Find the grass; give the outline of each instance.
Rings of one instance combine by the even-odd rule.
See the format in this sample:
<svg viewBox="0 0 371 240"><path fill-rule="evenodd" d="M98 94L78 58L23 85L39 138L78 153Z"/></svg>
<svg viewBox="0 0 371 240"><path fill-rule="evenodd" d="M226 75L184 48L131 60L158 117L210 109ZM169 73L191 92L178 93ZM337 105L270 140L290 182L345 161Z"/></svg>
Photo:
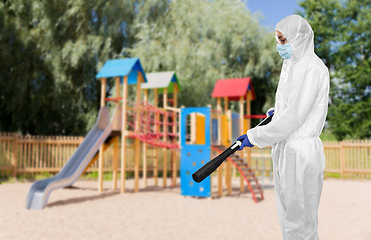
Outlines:
<svg viewBox="0 0 371 240"><path fill-rule="evenodd" d="M27 177L21 176L20 176L16 179L8 175L9 176L0 176L0 184L12 183L19 182L26 182ZM98 180L99 175L97 171L92 171L94 172L86 173L79 178L93 180ZM38 180L49 178L55 176L52 174L47 172L43 172L38 174L33 178L31 179ZM103 180L106 181L111 181L113 178L113 173L111 172L109 173L104 173L103 176ZM127 179L134 178L134 171L130 171L126 173L126 177ZM162 173L160 170L158 173L158 177L160 178L162 177ZM117 173L117 179L121 179L121 173ZM168 171L167 177L171 177L171 171ZM140 172L139 176L141 179L143 177L141 173ZM178 171L177 176L180 176L180 171ZM147 176L152 176L148 174L147 172Z"/></svg>
<svg viewBox="0 0 371 240"><path fill-rule="evenodd" d="M98 172L96 171L94 171L81 176L81 178L86 179L97 180L98 178ZM111 181L113 178L113 173L104 173L103 176L103 180L107 181ZM134 178L134 171L128 171L130 172L126 172L126 177L127 179ZM162 171L159 171L158 174L158 178L162 177ZM121 173L117 173L117 178L120 179L121 175ZM171 172L169 170L167 176L169 177L171 176ZM180 176L180 171L178 171L177 176ZM142 175L140 172L139 176L142 177ZM147 176L150 176L152 175L148 175L148 173L147 172ZM152 174L152 173L153 172L149 173Z"/></svg>
<svg viewBox="0 0 371 240"><path fill-rule="evenodd" d="M325 172L324 174L324 178L341 178L341 174L339 173L335 173Z"/></svg>
<svg viewBox="0 0 371 240"><path fill-rule="evenodd" d="M1 178L0 180L0 184L2 184L15 183L16 181L17 180L12 177L8 177L6 178Z"/></svg>
<svg viewBox="0 0 371 240"><path fill-rule="evenodd" d="M327 178L333 178L340 179L342 178L340 173L337 173L325 172L324 175L325 180ZM343 177L343 179L358 179L360 178L352 177ZM241 177L240 176L239 172L236 173L237 177Z"/></svg>
<svg viewBox="0 0 371 240"><path fill-rule="evenodd" d="M325 172L324 174L324 178L335 178L339 179L341 178L341 174L339 173L333 173ZM239 173L236 174L238 178L239 176L240 178L240 174ZM348 177L344 177L344 179L346 178Z"/></svg>
<svg viewBox="0 0 371 240"><path fill-rule="evenodd" d="M53 175L47 172L43 172L41 173L40 173L36 175L35 175L34 179L37 180L39 180L49 178L53 176Z"/></svg>
<svg viewBox="0 0 371 240"><path fill-rule="evenodd" d="M0 178L0 184L7 184L19 182L25 182L26 178L22 176L21 176L16 179L12 177L8 176L9 177ZM97 180L98 180L98 172L91 172L81 176L82 179ZM340 173L336 173L326 172L324 174L324 178L331 178L340 179L342 178ZM48 178L53 176L52 174L45 172L36 175L34 179L37 180ZM112 173L104 173L103 176L103 180L106 181L110 181L114 178ZM134 178L134 173L132 170L131 172L127 172L126 177L127 179ZM359 179L356 177L348 177L344 176L343 179ZM162 176L162 172L158 172L158 177L161 178ZM240 172L236 172L236 177L240 177ZM117 179L120 179L121 175L119 172L117 175ZM172 176L171 175L170 170L168 173L168 177ZM178 176L180 176L180 172L178 170ZM140 173L140 178L142 178L142 176Z"/></svg>
<svg viewBox="0 0 371 240"><path fill-rule="evenodd" d="M14 183L19 182L25 182L26 178L23 176L18 176L17 178L13 178L12 175L9 175L5 176L0 176L0 184Z"/></svg>
<svg viewBox="0 0 371 240"><path fill-rule="evenodd" d="M320 135L320 139L323 141L337 141L336 137L334 136L328 128L325 128Z"/></svg>
<svg viewBox="0 0 371 240"><path fill-rule="evenodd" d="M81 178L86 179L97 180L99 176L98 172L96 171L92 172L86 174L82 176L81 177ZM103 176L103 180L106 181L111 181L113 178L113 173L104 173ZM120 179L121 175L120 173L117 173L117 178ZM128 178L128 173L127 176Z"/></svg>

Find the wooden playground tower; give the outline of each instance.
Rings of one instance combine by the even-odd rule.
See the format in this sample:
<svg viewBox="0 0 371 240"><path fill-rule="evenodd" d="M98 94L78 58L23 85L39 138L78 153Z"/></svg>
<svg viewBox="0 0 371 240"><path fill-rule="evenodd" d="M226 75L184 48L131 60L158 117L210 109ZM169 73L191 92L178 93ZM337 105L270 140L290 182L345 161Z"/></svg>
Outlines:
<svg viewBox="0 0 371 240"><path fill-rule="evenodd" d="M101 107L106 107L106 101L114 101L117 108L121 109L121 117L113 120L121 131L112 132L110 136L100 148L99 155L94 158L99 160L99 182L98 186L99 192L103 191L103 153L113 143L113 190L117 189L117 177L119 154L119 137L121 137L121 193L125 193L127 150L126 140L130 138L134 140L134 192L139 191L139 163L141 151L143 156L143 175L144 187L147 187L147 170L153 170L156 187L158 184L159 158L162 154L163 168L163 187L167 186L167 168L168 162L167 151L171 150L172 186L176 186L178 150L180 146L179 137L179 122L181 109L177 108L177 93L181 90L176 74L172 72L154 73L145 74L139 60L138 58L130 59L108 60L97 76L101 83ZM211 119L218 119L218 141L209 149L219 153L225 146L229 146L236 139L232 139L232 113L229 107L229 101L239 101L240 111L239 131L242 136L250 127L250 115L251 111L250 104L255 97L250 78L218 80L211 96L217 99L217 110L212 112ZM225 181L229 196L232 190L232 165L241 172L240 191L244 193L244 181L248 183L248 188L253 191L251 182L256 181L258 192L252 192L255 203L256 201L255 194L260 193L263 199L262 190L250 167L251 162L250 155L250 149L247 149L247 162L243 151L239 152L239 157L230 158L218 169L218 195L222 196L223 185L222 181L224 168L225 170ZM115 79L115 97L106 98L107 77ZM128 96L128 88L130 84L136 85L136 94L135 103L130 102ZM148 92L151 88L153 92L153 106L148 103L149 97ZM154 163L152 167L147 166L148 158L154 159ZM148 155L148 149L154 149L151 156ZM168 99L168 94L172 94L172 99ZM224 109L222 109L222 100L224 100ZM163 107L158 107L161 100ZM199 124L197 132L202 129ZM122 96L119 90L122 89ZM168 102L173 103L169 106ZM87 168L94 162L92 161ZM246 116L244 113L246 107Z"/></svg>
<svg viewBox="0 0 371 240"><path fill-rule="evenodd" d="M193 164L199 168L200 161L194 160L188 156L195 156L202 154L201 146L200 147L200 154L191 149L195 146L208 144L208 149L216 153L215 156L221 153L237 140L238 136L245 134L251 125L251 118L254 117L264 118L266 116L251 116L251 101L255 99L255 96L250 78L242 78L238 79L223 79L216 82L212 96L217 99L217 110L211 109L211 117L207 117L207 113L200 109L191 109L184 114L190 114L190 132L189 143L192 147L187 147L183 145L187 150L182 149L182 165L188 170L192 168L183 162L183 157L185 161L193 161ZM246 149L230 156L217 170L217 179L218 197L223 196L223 174L227 191L227 195L231 195L232 191L232 165L234 171L238 170L240 174L240 192L244 192L244 183L246 182L254 201L258 201L256 197L260 195L264 200L263 192L257 178L251 167L251 148ZM199 187L192 187L192 182L189 187L187 181L183 186L183 194L190 196L206 196L212 198L212 178L210 178L210 182L204 183ZM229 107L229 101L239 101L239 108L240 112L238 121L234 121L235 113L234 115ZM205 140L207 134L211 134L211 142ZM188 177L182 177L182 181L184 180L189 181ZM211 120L211 124L206 123L207 118ZM209 126L213 130L205 131ZM224 100L224 110L222 107L222 100ZM182 116L183 121L186 118ZM192 193L190 189L194 189Z"/></svg>
<svg viewBox="0 0 371 240"><path fill-rule="evenodd" d="M224 79L218 80L211 96L217 100L217 110L213 112L212 119L217 119L218 125L218 136L216 145L212 146L215 151L220 152L237 140L232 138L233 129L232 124L232 112L229 107L229 101L239 101L239 131L238 136L241 135L246 134L247 130L251 128L251 118L253 117L251 114L251 101L255 99L255 95L250 78L240 78L238 79ZM253 193L254 200L256 203L255 193L260 194L263 199L262 190L251 168L251 148L246 148L245 150L238 153L239 157L235 156L230 158L219 167L218 172L218 195L222 197L222 184L223 170L225 167L225 183L227 187L227 194L230 195L232 191L232 166L234 165L240 172L240 192L244 192L244 181L246 181L250 190L253 190L252 182L256 183L255 189L259 191ZM224 108L222 108L222 99L224 103Z"/></svg>
<svg viewBox="0 0 371 240"><path fill-rule="evenodd" d="M159 151L162 149L163 161L163 186L167 186L167 150L171 148L172 164L172 185L176 184L177 171L176 158L177 160L178 136L179 138L177 120L179 109L176 108L177 104L177 93L181 90L175 72L151 74L146 75L138 58L128 59L111 60L107 61L96 77L101 81L101 107L106 107L106 101L115 101L116 107L121 108L122 115L120 119L114 119L115 123L120 125L121 131L111 133L111 139L101 146L99 154L95 159L99 159L99 169L98 173L99 177L98 190L103 192L103 152L113 143L113 189L117 190L117 171L119 156L119 138L121 135L121 193L125 193L126 166L127 158L127 147L126 140L130 138L134 139L134 192L139 191L139 174L140 142L143 141L143 173L144 187L147 187L147 170L154 170L155 185L157 186L158 182ZM115 78L115 97L110 98L106 98L106 92L107 78ZM136 85L136 93L135 104L129 107L130 102L128 99L128 88L131 83ZM154 106L148 104L148 89L154 89ZM158 97L159 93L163 93L163 108L158 107ZM147 158L154 158L155 165L151 168L147 167ZM173 93L172 107L168 106L168 92ZM151 156L147 156L147 148L155 148L155 154ZM141 100L142 87L144 95ZM156 81L159 77L163 81ZM122 88L122 95L119 93ZM172 139L170 143L169 135ZM94 162L93 160L87 168ZM131 123L129 119L133 120Z"/></svg>

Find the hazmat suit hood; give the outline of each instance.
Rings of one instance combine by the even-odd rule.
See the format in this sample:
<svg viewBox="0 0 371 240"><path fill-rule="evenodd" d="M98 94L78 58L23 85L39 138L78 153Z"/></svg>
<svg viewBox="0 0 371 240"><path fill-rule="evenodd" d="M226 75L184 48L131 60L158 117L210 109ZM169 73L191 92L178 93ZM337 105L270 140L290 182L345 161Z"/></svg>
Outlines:
<svg viewBox="0 0 371 240"><path fill-rule="evenodd" d="M275 30L280 31L286 37L288 41L291 46L292 52L290 59L284 59L289 63L295 63L301 59L305 55L310 54L314 54L314 34L312 29L308 22L305 19L298 15L291 15L286 17L276 24Z"/></svg>

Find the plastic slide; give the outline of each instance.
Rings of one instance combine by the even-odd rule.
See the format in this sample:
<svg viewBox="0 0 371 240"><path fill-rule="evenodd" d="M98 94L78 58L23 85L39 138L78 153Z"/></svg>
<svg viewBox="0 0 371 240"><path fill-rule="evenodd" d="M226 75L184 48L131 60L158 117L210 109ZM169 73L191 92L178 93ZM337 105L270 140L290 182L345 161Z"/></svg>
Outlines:
<svg viewBox="0 0 371 240"><path fill-rule="evenodd" d="M80 176L92 159L97 153L100 147L110 135L112 131L121 130L119 124L121 116L121 108L116 106L111 122L109 118L109 111L106 107L102 107L100 110L97 122L61 170L58 174L50 178L40 180L33 183L29 190L27 198L26 207L30 209L42 210L47 204L51 191L72 185Z"/></svg>

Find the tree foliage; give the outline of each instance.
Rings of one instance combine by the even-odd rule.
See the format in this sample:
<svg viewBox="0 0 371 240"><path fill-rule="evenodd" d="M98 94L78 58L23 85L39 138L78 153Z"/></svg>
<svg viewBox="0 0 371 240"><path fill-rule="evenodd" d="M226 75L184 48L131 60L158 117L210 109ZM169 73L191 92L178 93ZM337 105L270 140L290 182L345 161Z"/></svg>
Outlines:
<svg viewBox="0 0 371 240"><path fill-rule="evenodd" d="M77 135L84 134L92 124L89 120L95 118L99 105L100 84L95 78L97 71L108 58L121 57L120 53L123 47L130 46L134 41L135 29L126 27L133 22L135 15L135 6L134 1L106 1L68 0L64 1L40 0L15 0L0 2L0 59L1 63L0 74L0 131L17 131L33 134L58 134Z"/></svg>
<svg viewBox="0 0 371 240"><path fill-rule="evenodd" d="M277 84L281 61L275 50L274 35L259 25L257 18L246 8L246 3L238 0L191 0L187 1L147 0L113 0L109 1L67 0L63 1L41 0L2 0L0 4L0 131L16 131L33 134L41 134L83 135L94 124L99 107L100 91L100 82L95 79L95 75L107 59L127 57L139 57L147 72L173 70L178 74L183 90L179 97L180 103L189 106L205 106L212 103L211 92L216 80L224 78L251 77L258 100L252 103L252 113L259 113L273 105L275 88ZM113 80L107 91L110 95Z"/></svg>
<svg viewBox="0 0 371 240"><path fill-rule="evenodd" d="M300 3L304 10L303 16L308 20L315 32L315 48L316 52L324 61L330 69L332 79L330 96L331 100L328 115L329 125L332 132L339 140L346 138L371 138L371 132L371 40L371 0L365 0L359 1L349 0L341 2L336 0L332 0L328 1L324 0L319 1L307 0Z"/></svg>
<svg viewBox="0 0 371 240"><path fill-rule="evenodd" d="M140 27L137 36L137 41L133 48L129 50L132 56L136 56L140 58L147 72L176 71L183 91L179 94L179 103L188 106L205 106L213 103L211 95L214 86L217 79L251 77L258 101L253 102L253 113L261 113L264 104L269 97L270 103L265 108L272 106L274 93L278 78L281 61L275 49L274 32L269 32L260 25L257 18L250 13L244 2L232 0L225 0L205 1L193 0L185 1L175 0L157 9L163 14L155 14L156 18L142 17L137 17L137 23ZM143 9L152 9L153 1L144 4Z"/></svg>

